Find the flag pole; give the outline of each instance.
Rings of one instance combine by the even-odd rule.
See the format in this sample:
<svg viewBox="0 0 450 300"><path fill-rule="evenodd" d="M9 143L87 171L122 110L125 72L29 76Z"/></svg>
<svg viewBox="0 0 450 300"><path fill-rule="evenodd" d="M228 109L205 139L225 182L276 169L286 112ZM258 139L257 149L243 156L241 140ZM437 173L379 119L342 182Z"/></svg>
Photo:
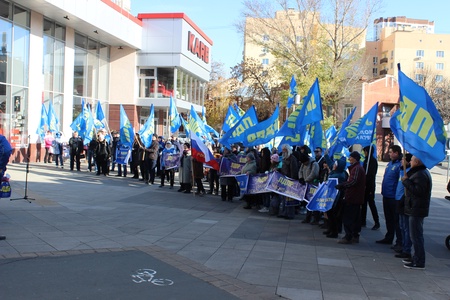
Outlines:
<svg viewBox="0 0 450 300"><path fill-rule="evenodd" d="M406 165L402 160L402 164L404 172L404 177L406 174ZM406 149L403 147L402 146L403 150L403 159L404 157L406 162ZM401 71L401 67L399 62L397 65L399 73ZM404 135L402 135L403 138L402 145L406 144L404 142ZM401 98L400 88L400 84L399 86L399 94Z"/></svg>

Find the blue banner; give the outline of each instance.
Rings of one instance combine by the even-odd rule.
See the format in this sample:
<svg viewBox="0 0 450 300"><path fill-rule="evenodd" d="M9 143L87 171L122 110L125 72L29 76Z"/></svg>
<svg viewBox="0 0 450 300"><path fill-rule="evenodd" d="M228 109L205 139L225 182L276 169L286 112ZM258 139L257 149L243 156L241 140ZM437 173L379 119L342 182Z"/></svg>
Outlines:
<svg viewBox="0 0 450 300"><path fill-rule="evenodd" d="M167 170L179 167L180 163L180 156L182 156L178 153L176 154L168 153L163 153L163 157L165 169Z"/></svg>
<svg viewBox="0 0 450 300"><path fill-rule="evenodd" d="M274 172L270 178L265 189L285 196L300 201L305 200L305 197L307 186L302 184L297 180L292 179L285 176L278 172Z"/></svg>
<svg viewBox="0 0 450 300"><path fill-rule="evenodd" d="M325 212L331 209L338 194L338 190L334 187L338 184L338 180L335 178L331 178L327 180L327 181L320 185L311 198L307 205L307 209L311 211L318 211Z"/></svg>
<svg viewBox="0 0 450 300"><path fill-rule="evenodd" d="M121 165L128 164L131 154L131 148L127 146L120 144L118 144L116 151L116 158L115 162L118 164L123 164Z"/></svg>
<svg viewBox="0 0 450 300"><path fill-rule="evenodd" d="M237 161L233 161L227 158L223 157L220 164L219 170L219 174L222 175L235 175L240 174L241 171L245 164L241 162Z"/></svg>
<svg viewBox="0 0 450 300"><path fill-rule="evenodd" d="M238 175L235 177L240 189L240 195L241 197L245 194L247 193L247 189L249 180L249 175L243 174L239 175Z"/></svg>
<svg viewBox="0 0 450 300"><path fill-rule="evenodd" d="M269 177L273 174L271 173L261 173L263 174L259 174L251 175L248 182L247 189L247 194L253 194L266 193L271 191L266 190L266 187L269 180Z"/></svg>
<svg viewBox="0 0 450 300"><path fill-rule="evenodd" d="M445 157L445 144L447 139L443 121L431 98L423 87L418 85L399 70L400 107L391 117L390 124L392 131L404 148L422 161L427 168L431 168L442 161Z"/></svg>

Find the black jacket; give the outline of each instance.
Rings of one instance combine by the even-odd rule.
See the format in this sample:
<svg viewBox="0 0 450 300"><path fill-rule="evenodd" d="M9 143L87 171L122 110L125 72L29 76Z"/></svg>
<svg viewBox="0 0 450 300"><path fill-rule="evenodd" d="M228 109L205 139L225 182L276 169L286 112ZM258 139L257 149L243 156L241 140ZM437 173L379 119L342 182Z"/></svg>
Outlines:
<svg viewBox="0 0 450 300"><path fill-rule="evenodd" d="M371 155L364 160L363 167L366 172L366 185L365 189L366 193L370 192L373 194L375 193L376 185L376 176L378 167L378 163L376 159ZM367 167L367 163L368 165L368 170Z"/></svg>
<svg viewBox="0 0 450 300"><path fill-rule="evenodd" d="M405 199L404 214L415 217L427 217L429 212L430 201L431 197L432 183L431 175L425 166L419 166L410 169L407 173L408 178L403 180L402 182L405 188Z"/></svg>

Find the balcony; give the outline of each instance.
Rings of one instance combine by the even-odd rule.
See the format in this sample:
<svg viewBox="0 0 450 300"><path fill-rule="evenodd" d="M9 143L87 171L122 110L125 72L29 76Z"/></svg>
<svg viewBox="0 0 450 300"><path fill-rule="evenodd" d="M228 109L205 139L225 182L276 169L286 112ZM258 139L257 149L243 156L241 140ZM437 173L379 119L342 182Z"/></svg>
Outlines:
<svg viewBox="0 0 450 300"><path fill-rule="evenodd" d="M385 75L388 73L388 70L384 69L386 70L382 70L378 73L380 73L380 76Z"/></svg>
<svg viewBox="0 0 450 300"><path fill-rule="evenodd" d="M388 59L389 58L385 57L380 60L380 64L384 64L388 63Z"/></svg>

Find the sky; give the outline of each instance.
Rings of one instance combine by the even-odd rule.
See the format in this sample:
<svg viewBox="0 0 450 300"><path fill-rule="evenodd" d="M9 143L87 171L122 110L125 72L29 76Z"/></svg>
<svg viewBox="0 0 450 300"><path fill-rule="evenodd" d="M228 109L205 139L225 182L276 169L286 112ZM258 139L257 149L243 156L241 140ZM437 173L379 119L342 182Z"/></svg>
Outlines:
<svg viewBox="0 0 450 300"><path fill-rule="evenodd" d="M224 65L224 70L228 75L231 68L242 61L243 51L243 38L237 31L235 24L242 18L243 5L241 0L165 0L161 1L151 0L131 0L131 6L132 14L136 16L139 13L154 13L163 12L184 13L213 41L212 54L212 60L223 63ZM435 21L435 33L450 34L450 18L448 14L449 7L443 7L448 0L384 0L382 9L374 15L372 20L381 17L405 16L409 18L424 19L431 21ZM368 38L372 38L372 34L368 33Z"/></svg>

